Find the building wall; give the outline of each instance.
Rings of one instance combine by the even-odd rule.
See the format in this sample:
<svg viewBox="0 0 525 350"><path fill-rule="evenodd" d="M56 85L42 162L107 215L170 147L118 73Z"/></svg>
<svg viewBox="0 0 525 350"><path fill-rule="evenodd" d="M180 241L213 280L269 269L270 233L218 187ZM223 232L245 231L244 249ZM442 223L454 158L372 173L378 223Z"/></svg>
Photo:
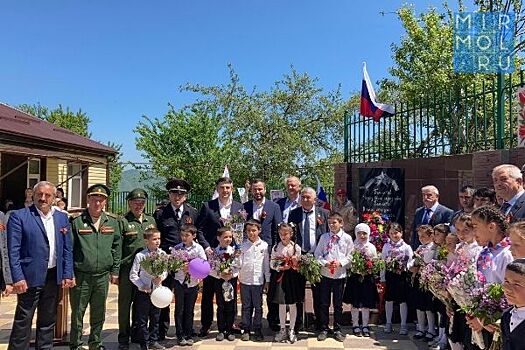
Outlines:
<svg viewBox="0 0 525 350"><path fill-rule="evenodd" d="M47 158L46 179L50 182L54 184L59 187L62 187L66 193L68 193L67 188L67 161L65 160L54 158Z"/></svg>
<svg viewBox="0 0 525 350"><path fill-rule="evenodd" d="M106 170L106 165L99 164L97 165L93 165L89 166L88 173L88 187L97 183L101 183L105 184L107 183Z"/></svg>

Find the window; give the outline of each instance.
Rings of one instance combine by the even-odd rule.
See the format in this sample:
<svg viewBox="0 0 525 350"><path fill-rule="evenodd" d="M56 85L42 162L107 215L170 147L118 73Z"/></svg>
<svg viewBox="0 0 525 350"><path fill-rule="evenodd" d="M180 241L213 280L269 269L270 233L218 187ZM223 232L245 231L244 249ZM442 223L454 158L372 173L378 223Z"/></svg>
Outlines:
<svg viewBox="0 0 525 350"><path fill-rule="evenodd" d="M33 188L40 180L40 159L30 159L27 165L27 187L29 188Z"/></svg>
<svg viewBox="0 0 525 350"><path fill-rule="evenodd" d="M82 164L76 163L68 163L68 191L67 195L68 203L68 208L82 207Z"/></svg>

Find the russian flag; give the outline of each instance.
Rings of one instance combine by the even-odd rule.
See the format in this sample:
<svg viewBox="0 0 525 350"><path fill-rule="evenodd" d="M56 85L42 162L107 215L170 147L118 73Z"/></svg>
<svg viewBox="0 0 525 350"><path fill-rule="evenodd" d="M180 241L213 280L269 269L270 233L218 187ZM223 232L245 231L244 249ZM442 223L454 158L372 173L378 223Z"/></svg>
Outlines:
<svg viewBox="0 0 525 350"><path fill-rule="evenodd" d="M374 89L366 69L366 63L363 63L363 76L361 96L360 105L360 114L365 117L373 118L374 121L377 122L383 117L389 116L394 114L394 106L392 105L380 103L376 102L376 97Z"/></svg>
<svg viewBox="0 0 525 350"><path fill-rule="evenodd" d="M327 195L318 177L316 175L317 183L317 198L320 206L324 208L324 209L331 210L331 207L327 197Z"/></svg>

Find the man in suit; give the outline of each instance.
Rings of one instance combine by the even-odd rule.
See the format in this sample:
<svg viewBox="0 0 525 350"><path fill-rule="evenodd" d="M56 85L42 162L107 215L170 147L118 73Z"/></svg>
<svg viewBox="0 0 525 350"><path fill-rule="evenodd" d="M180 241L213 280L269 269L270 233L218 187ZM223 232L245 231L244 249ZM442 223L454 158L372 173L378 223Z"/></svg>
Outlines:
<svg viewBox="0 0 525 350"><path fill-rule="evenodd" d="M420 225L427 224L434 226L443 223L450 223L453 214L453 210L443 205L438 202L439 196L439 191L434 185L430 185L422 187L422 199L424 206L417 208L415 212L412 228L411 246L414 252L421 243L418 238L417 229Z"/></svg>
<svg viewBox="0 0 525 350"><path fill-rule="evenodd" d="M206 242L203 247L208 255L213 253L213 249L218 246L217 231L232 214L241 212L243 209L243 204L232 200L233 181L228 177L221 177L216 182L216 186L218 197L207 202L203 203L196 224L198 231L202 233ZM208 335L213 319L214 278L208 275L203 281L201 308L201 329L199 333L200 338Z"/></svg>
<svg viewBox="0 0 525 350"><path fill-rule="evenodd" d="M12 291L12 280L8 253L7 242L6 225L7 221L4 213L0 211L0 292L4 292L4 295L9 295Z"/></svg>
<svg viewBox="0 0 525 350"><path fill-rule="evenodd" d="M329 211L316 205L317 197L314 189L310 187L305 187L301 193L301 206L291 211L288 222L295 223L297 235L296 242L301 248L303 254L309 253L313 254L320 236L329 231L328 222ZM321 326L319 322L320 295L319 284L311 286L315 319L315 326L316 330L320 330ZM297 319L295 327L297 332L302 327L303 323L303 303L297 303Z"/></svg>
<svg viewBox="0 0 525 350"><path fill-rule="evenodd" d="M294 209L300 206L300 199L301 183L300 179L294 176L291 176L285 179L285 184L287 191L287 197L281 198L276 201L280 208L284 222L288 223L288 217L290 212Z"/></svg>
<svg viewBox="0 0 525 350"><path fill-rule="evenodd" d="M197 210L186 202L188 193L191 188L190 184L186 181L182 179L171 179L166 184L166 189L169 193L169 204L162 208L158 209L154 216L157 227L161 234L161 239L160 248L170 254L170 249L181 242L180 233L181 225L188 224L196 225L198 214ZM159 322L159 341L164 340L169 329L170 323L170 311L169 306L161 310ZM163 281L163 285L171 289L175 288L173 274L169 274L167 278ZM205 247L207 243L202 234L202 232L198 232L197 237L198 243Z"/></svg>
<svg viewBox="0 0 525 350"><path fill-rule="evenodd" d="M36 330L36 349L52 348L56 318L56 311L58 299L59 286L74 287L72 248L69 219L66 214L53 208L56 192L56 186L46 181L41 181L34 186L33 193L33 205L11 213L7 227L7 240L14 292L18 293L16 310L11 335L9 341L9 349L29 349L32 320L36 309L38 311Z"/></svg>
<svg viewBox="0 0 525 350"><path fill-rule="evenodd" d="M493 168L492 175L493 183L497 196L503 198L504 202L501 206L500 210L507 218L510 223L517 222L525 219L525 191L523 187L523 175L517 166L510 164L503 164Z"/></svg>
<svg viewBox="0 0 525 350"><path fill-rule="evenodd" d="M272 201L265 198L266 190L264 180L256 179L251 182L251 193L253 199L244 203L244 208L247 213L247 219L255 219L261 221L261 231L260 238L265 241L270 249L279 242L278 231L278 226L282 221L281 211L279 205ZM280 330L279 324L278 305L267 299L267 303L268 311L267 318L269 325L272 330Z"/></svg>

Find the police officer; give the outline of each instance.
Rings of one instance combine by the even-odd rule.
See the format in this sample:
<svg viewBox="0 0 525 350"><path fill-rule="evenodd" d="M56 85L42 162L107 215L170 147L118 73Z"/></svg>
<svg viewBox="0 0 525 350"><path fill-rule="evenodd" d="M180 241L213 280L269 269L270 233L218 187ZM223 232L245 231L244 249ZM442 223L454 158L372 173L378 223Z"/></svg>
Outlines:
<svg viewBox="0 0 525 350"><path fill-rule="evenodd" d="M180 229L183 224L190 224L195 225L198 214L197 210L186 202L188 193L191 188L190 184L186 181L182 179L171 179L166 183L166 188L169 193L169 197L170 203L164 207L159 209L155 214L155 218L158 230L161 232L161 239L160 248L169 254L170 249L181 242L180 235ZM159 322L159 340L164 340L170 325L170 321L169 306L161 310L161 314ZM173 275L169 275L167 279L163 281L163 285L173 289L174 285ZM206 242L201 231L197 235L198 243L206 247Z"/></svg>
<svg viewBox="0 0 525 350"><path fill-rule="evenodd" d="M122 218L122 248L119 277L118 312L119 332L118 336L119 350L124 350L129 348L130 335L133 340L133 335L130 328L130 311L135 289L129 279L129 275L136 252L144 248L144 243L143 234L146 229L156 227L154 217L144 214L145 205L148 198L147 192L143 189L137 188L128 193L126 198L128 203L129 210Z"/></svg>
<svg viewBox="0 0 525 350"><path fill-rule="evenodd" d="M90 333L88 343L90 350L104 350L105 348L102 344L101 333L105 319L106 309L106 302L108 291L108 280L114 284L118 284L119 278L119 269L121 254L121 221L114 215L103 211L110 193L109 188L102 184L94 184L86 190L88 208L71 222L71 229L73 240L74 271L76 279L76 286L70 290L71 318L70 349L82 349L82 339L81 341L84 315L88 304L90 305Z"/></svg>

